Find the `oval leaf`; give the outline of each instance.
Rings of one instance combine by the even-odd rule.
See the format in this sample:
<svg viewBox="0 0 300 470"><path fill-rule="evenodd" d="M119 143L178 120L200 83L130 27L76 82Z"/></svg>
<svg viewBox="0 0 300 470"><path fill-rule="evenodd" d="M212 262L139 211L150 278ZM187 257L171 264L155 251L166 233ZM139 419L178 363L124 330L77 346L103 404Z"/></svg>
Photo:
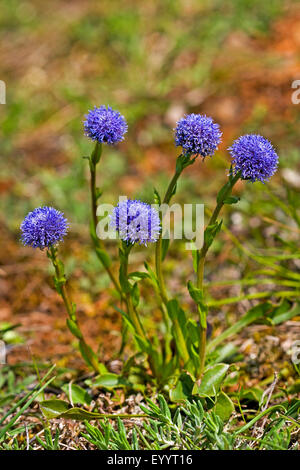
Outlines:
<svg viewBox="0 0 300 470"><path fill-rule="evenodd" d="M194 383L190 375L184 373L180 375L180 376L174 389L170 390L170 393L169 393L171 401L175 402L179 401L183 401L190 398L191 397Z"/></svg>
<svg viewBox="0 0 300 470"><path fill-rule="evenodd" d="M85 382L88 386L95 387L102 387L110 390L114 388L118 388L128 386L131 384L128 381L121 377L116 374L110 373L106 373L108 374L104 374L97 377L93 380L86 380Z"/></svg>
<svg viewBox="0 0 300 470"><path fill-rule="evenodd" d="M201 397L205 397L216 396L224 379L228 369L230 365L221 363L208 367L205 371L203 377L200 384L195 383L193 390L193 395L197 395Z"/></svg>
<svg viewBox="0 0 300 470"><path fill-rule="evenodd" d="M52 399L54 400L44 400L44 401L40 403L40 407L45 417L49 419L54 418L58 418L63 413L67 411L70 407L69 403L65 401L56 399Z"/></svg>
<svg viewBox="0 0 300 470"><path fill-rule="evenodd" d="M224 422L228 421L228 420L234 411L234 405L231 399L223 392L222 392L218 395L217 399L217 402L213 410L222 420Z"/></svg>
<svg viewBox="0 0 300 470"><path fill-rule="evenodd" d="M87 392L83 388L76 384L72 384L71 386L68 384L66 384L62 386L62 390L65 392L69 399L73 404L77 403L90 405L92 399ZM72 395L70 398L70 390Z"/></svg>
<svg viewBox="0 0 300 470"><path fill-rule="evenodd" d="M104 418L105 416L104 414L96 413L87 411L83 409L75 407L71 407L68 403L62 400L55 399L53 400L46 400L40 403L40 405L43 415L48 419L58 418L62 418L78 420L83 420Z"/></svg>

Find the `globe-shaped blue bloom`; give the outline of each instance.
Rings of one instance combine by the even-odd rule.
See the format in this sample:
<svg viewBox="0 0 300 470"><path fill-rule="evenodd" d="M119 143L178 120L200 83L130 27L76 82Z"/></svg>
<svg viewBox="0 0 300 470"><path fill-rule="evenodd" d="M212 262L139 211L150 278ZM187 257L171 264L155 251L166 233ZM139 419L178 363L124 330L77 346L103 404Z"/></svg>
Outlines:
<svg viewBox="0 0 300 470"><path fill-rule="evenodd" d="M180 119L177 123L175 131L175 142L176 146L181 146L184 154L199 155L203 157L212 156L217 149L221 141L222 133L218 124L214 122L212 118L205 115L195 114L189 114Z"/></svg>
<svg viewBox="0 0 300 470"><path fill-rule="evenodd" d="M118 203L110 217L110 226L118 232L120 239L128 243L132 244L136 243L147 246L147 243L153 243L158 240L161 228L159 215L157 210L149 205L138 200L132 200L128 199Z"/></svg>
<svg viewBox="0 0 300 470"><path fill-rule="evenodd" d="M238 138L229 149L232 159L232 163L234 167L234 174L241 172L241 178L245 180L249 180L253 182L258 181L264 182L269 180L270 177L273 176L277 169L278 165L278 156L271 143L261 135L249 134Z"/></svg>
<svg viewBox="0 0 300 470"><path fill-rule="evenodd" d="M119 112L114 110L109 106L102 105L99 107L95 107L86 114L84 124L85 135L89 137L94 141L98 141L100 143L106 143L111 145L121 141L124 139L124 135L127 131L128 127L125 119Z"/></svg>
<svg viewBox="0 0 300 470"><path fill-rule="evenodd" d="M22 232L21 239L24 245L42 249L51 247L52 246L63 240L63 238L67 233L68 227L69 225L67 220L64 216L62 212L58 211L52 207L43 206L35 209L26 216L20 227Z"/></svg>

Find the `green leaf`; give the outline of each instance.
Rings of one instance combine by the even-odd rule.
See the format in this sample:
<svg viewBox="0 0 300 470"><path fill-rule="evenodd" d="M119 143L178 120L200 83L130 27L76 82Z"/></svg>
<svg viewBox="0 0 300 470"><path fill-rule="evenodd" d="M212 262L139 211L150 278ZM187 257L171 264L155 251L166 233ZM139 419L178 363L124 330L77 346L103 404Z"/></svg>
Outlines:
<svg viewBox="0 0 300 470"><path fill-rule="evenodd" d="M199 324L194 320L190 318L189 318L186 325L187 330L190 341L191 344L193 345L199 342Z"/></svg>
<svg viewBox="0 0 300 470"><path fill-rule="evenodd" d="M56 399L52 399L54 400L45 400L40 403L40 407L45 417L50 419L53 418L59 417L62 413L66 412L70 407L69 403L65 401Z"/></svg>
<svg viewBox="0 0 300 470"><path fill-rule="evenodd" d="M205 371L200 384L196 383L193 388L193 394L201 397L207 397L216 396L224 379L230 365L221 363L208 367Z"/></svg>
<svg viewBox="0 0 300 470"><path fill-rule="evenodd" d="M21 326L21 323L15 324L11 324L7 322L4 322L0 324L0 333L1 335L7 332L15 329L20 326Z"/></svg>
<svg viewBox="0 0 300 470"><path fill-rule="evenodd" d="M136 281L131 290L132 303L135 308L139 305L140 295L139 287L137 282Z"/></svg>
<svg viewBox="0 0 300 470"><path fill-rule="evenodd" d="M76 384L66 384L62 386L62 389L66 394L71 402L74 403L85 404L90 405L92 400L90 396L83 388ZM71 392L71 398L70 395L70 390Z"/></svg>
<svg viewBox="0 0 300 470"><path fill-rule="evenodd" d="M95 165L99 162L101 157L102 151L102 144L98 142L96 142L95 146L91 155L91 162Z"/></svg>
<svg viewBox="0 0 300 470"><path fill-rule="evenodd" d="M149 355L153 353L151 345L151 343L135 333L134 336L140 350L147 353Z"/></svg>
<svg viewBox="0 0 300 470"><path fill-rule="evenodd" d="M95 248L96 254L97 256L100 260L104 267L110 267L111 263L111 260L109 256L105 250L99 248Z"/></svg>
<svg viewBox="0 0 300 470"><path fill-rule="evenodd" d="M188 319L186 326L187 338L186 343L189 354L194 366L193 372L188 366L187 369L194 374L198 371L200 366L199 349L199 338L200 328L196 321L192 319Z"/></svg>
<svg viewBox="0 0 300 470"><path fill-rule="evenodd" d="M86 385L90 386L91 387L99 387L111 390L115 388L121 388L132 385L127 380L120 376L116 374L112 373L108 373L99 376L94 379L89 379L85 381Z"/></svg>
<svg viewBox="0 0 300 470"><path fill-rule="evenodd" d="M185 313L175 298L167 302L167 310L170 318L172 322L172 333L176 344L176 348L178 356L181 357L185 365L187 364L190 358L189 353L187 347L186 340L188 340L186 327L187 323L187 319Z"/></svg>
<svg viewBox="0 0 300 470"><path fill-rule="evenodd" d="M71 332L76 338L81 339L83 338L81 331L80 332L78 325L75 323L76 322L70 319L68 317L66 321L68 327Z"/></svg>
<svg viewBox="0 0 300 470"><path fill-rule="evenodd" d="M175 299L173 299L167 302L167 310L170 317L174 325L177 321L180 327L180 328L183 335L186 336L186 330L187 320L186 315L184 311L179 305L178 301Z"/></svg>
<svg viewBox="0 0 300 470"><path fill-rule="evenodd" d="M214 224L207 226L204 232L204 243L207 248L209 248L213 242L214 239L219 232L220 232L222 224L222 220L219 222L215 222Z"/></svg>
<svg viewBox="0 0 300 470"><path fill-rule="evenodd" d="M223 202L225 203L223 204L227 204L230 205L238 203L240 200L240 198L236 196L228 196L230 197L225 198Z"/></svg>
<svg viewBox="0 0 300 470"><path fill-rule="evenodd" d="M41 394L45 388L49 386L51 382L56 378L53 377L47 381L46 380L52 373L55 367L55 365L50 368L46 374L39 382L39 386L35 387L27 393L19 400L15 404L10 406L8 411L0 417L0 441L7 432L11 429L14 424L18 419L31 404ZM2 424L7 420L6 425Z"/></svg>
<svg viewBox="0 0 300 470"><path fill-rule="evenodd" d="M146 269L149 274L149 276L154 286L155 285L157 289L158 287L158 283L157 278L155 273L151 268L147 262L144 262L144 265Z"/></svg>
<svg viewBox="0 0 300 470"><path fill-rule="evenodd" d="M90 412L80 408L74 407L72 408L66 401L60 400L55 399L53 400L46 400L40 403L40 407L43 414L47 419L60 418L79 420L79 421L103 418L106 416L99 413Z"/></svg>
<svg viewBox="0 0 300 470"><path fill-rule="evenodd" d="M238 349L234 344L230 343L223 344L225 345L220 346L210 354L209 359L209 363L219 363L226 360L226 362L232 362L227 359L231 359L230 358L238 353Z"/></svg>
<svg viewBox="0 0 300 470"><path fill-rule="evenodd" d="M126 255L123 250L120 249L119 252L120 260L119 279L120 285L124 293L129 293L131 289L131 285L128 280L127 273L127 268L126 266L127 262Z"/></svg>
<svg viewBox="0 0 300 470"><path fill-rule="evenodd" d="M199 254L198 250L194 249L196 250L192 250L192 254L193 266L194 271L197 272L199 259Z"/></svg>
<svg viewBox="0 0 300 470"><path fill-rule="evenodd" d="M162 248L161 255L161 259L163 262L167 254L170 242L170 239L168 238L163 238L162 241ZM168 235L169 237L169 234Z"/></svg>
<svg viewBox="0 0 300 470"><path fill-rule="evenodd" d="M204 301L204 299L203 290L202 290L198 288L190 281L189 280L187 285L189 293L194 302L202 308L206 308Z"/></svg>
<svg viewBox="0 0 300 470"><path fill-rule="evenodd" d="M216 404L213 409L213 410L222 420L224 422L228 421L228 420L234 411L234 405L231 399L223 392L222 392L218 395Z"/></svg>
<svg viewBox="0 0 300 470"><path fill-rule="evenodd" d="M157 190L154 187L154 203L159 205L160 207L161 203L161 199L159 194Z"/></svg>
<svg viewBox="0 0 300 470"><path fill-rule="evenodd" d="M191 376L186 373L182 373L179 378L176 384L175 388L170 390L169 394L171 401L176 402L185 400L191 398L193 389L194 383L191 377Z"/></svg>
<svg viewBox="0 0 300 470"><path fill-rule="evenodd" d="M251 388L244 390L242 390L239 396L240 401L244 401L244 400L252 402L256 402L260 403L262 399L263 393L264 392L260 389L256 387L251 387Z"/></svg>
<svg viewBox="0 0 300 470"><path fill-rule="evenodd" d="M291 319L296 316L300 315L300 303L297 303L293 305L287 300L284 300L279 306L274 308L268 316L268 319L270 319L272 325L277 325L285 322Z"/></svg>
<svg viewBox="0 0 300 470"><path fill-rule="evenodd" d="M147 359L147 354L146 354L143 352L139 352L129 357L123 366L123 374L126 375L130 373L131 369L135 368L136 366L138 367L144 363Z"/></svg>
<svg viewBox="0 0 300 470"><path fill-rule="evenodd" d="M221 189L218 193L217 198L217 203L221 203L224 199L224 198L231 190L231 185L229 180Z"/></svg>
<svg viewBox="0 0 300 470"><path fill-rule="evenodd" d="M207 327L206 317L207 315L207 307L204 301L204 299L203 290L196 288L191 281L188 281L187 288L188 286L189 293L191 297L198 306L199 315L200 317L200 321L202 328L206 329Z"/></svg>
<svg viewBox="0 0 300 470"><path fill-rule="evenodd" d="M86 344L84 340L81 339L79 342L79 347L81 354L83 358L87 363L91 367L96 371L99 373L105 373L107 370L104 364L99 363L96 355L90 347Z"/></svg>
<svg viewBox="0 0 300 470"><path fill-rule="evenodd" d="M144 279L149 279L150 277L148 273L144 272L139 272L135 271L137 272L131 272L128 276L128 278L133 280L136 281Z"/></svg>
<svg viewBox="0 0 300 470"><path fill-rule="evenodd" d="M135 330L134 326L131 320L127 314L127 313L124 312L124 310L120 309L118 306L114 305L114 308L121 314L123 319L125 320L126 324L130 329L130 330L134 332Z"/></svg>

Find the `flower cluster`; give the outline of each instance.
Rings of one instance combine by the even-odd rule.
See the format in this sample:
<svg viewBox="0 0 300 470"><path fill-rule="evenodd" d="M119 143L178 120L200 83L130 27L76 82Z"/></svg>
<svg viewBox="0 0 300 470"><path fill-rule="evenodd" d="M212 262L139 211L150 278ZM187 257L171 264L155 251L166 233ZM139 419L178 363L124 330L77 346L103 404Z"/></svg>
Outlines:
<svg viewBox="0 0 300 470"><path fill-rule="evenodd" d="M109 106L106 107L103 105L90 110L85 117L84 126L86 136L90 137L93 141L97 141L100 143L114 144L123 140L128 128L125 118L117 111L115 111Z"/></svg>
<svg viewBox="0 0 300 470"><path fill-rule="evenodd" d="M238 138L229 149L232 159L232 163L234 166L234 174L240 172L242 179L249 180L253 182L258 181L265 182L276 172L278 164L278 156L270 142L260 135L248 134Z"/></svg>
<svg viewBox="0 0 300 470"><path fill-rule="evenodd" d="M54 245L63 240L63 238L67 233L69 224L66 218L64 218L63 213L51 207L44 206L35 209L26 216L20 227L22 232L21 239L24 245L27 245L36 248L44 249Z"/></svg>
<svg viewBox="0 0 300 470"><path fill-rule="evenodd" d="M175 142L176 146L182 146L184 154L199 155L203 157L213 155L221 141L222 134L219 125L213 121L213 119L205 115L195 114L190 114L185 116L177 122L177 126L175 130Z"/></svg>
<svg viewBox="0 0 300 470"><path fill-rule="evenodd" d="M159 215L156 209L145 203L138 200L133 200L127 199L118 203L110 217L110 226L116 230L122 240L132 244L137 243L147 246L147 243L153 243L158 240L161 228Z"/></svg>

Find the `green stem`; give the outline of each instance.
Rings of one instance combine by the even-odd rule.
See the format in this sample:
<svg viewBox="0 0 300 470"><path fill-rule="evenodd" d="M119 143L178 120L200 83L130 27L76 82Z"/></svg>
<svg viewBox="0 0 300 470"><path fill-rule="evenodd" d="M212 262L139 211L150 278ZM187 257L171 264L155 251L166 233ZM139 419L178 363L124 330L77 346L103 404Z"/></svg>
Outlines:
<svg viewBox="0 0 300 470"><path fill-rule="evenodd" d="M91 195L92 227L91 227L93 234L92 238L95 247L104 250L104 245L102 240L98 238L96 233L97 223L97 201L96 176L96 166L99 160L93 159L93 155L96 154L98 144L96 144L95 149L90 159L90 191ZM105 263L101 261L103 266L112 282L119 294L121 298L124 297L121 288L110 267Z"/></svg>
<svg viewBox="0 0 300 470"><path fill-rule="evenodd" d="M237 173L232 179L228 185L227 190L223 193L222 197L217 204L209 221L208 226L214 225L216 222L220 212L224 205L224 202L229 195L231 194L233 187L240 177ZM204 243L201 249L198 253L197 281L197 287L202 289L204 273L204 268L205 258L208 251L210 245L204 242Z"/></svg>
<svg viewBox="0 0 300 470"><path fill-rule="evenodd" d="M142 325L139 317L136 311L133 306L132 301L130 289L130 286L128 278L128 260L131 247L132 246L129 246L124 248L124 252L123 271L124 277L128 286L126 289L126 302L127 312L130 319L135 329L137 334L142 337L146 342L148 340L147 339Z"/></svg>
<svg viewBox="0 0 300 470"><path fill-rule="evenodd" d="M179 350L178 352L179 356L181 356L185 365L187 364L190 358L190 356L187 348L185 339L183 335L182 331L177 318L173 318L173 324L175 332L177 338L178 346L177 346Z"/></svg>
<svg viewBox="0 0 300 470"><path fill-rule="evenodd" d="M167 304L168 298L162 271L162 230L160 236L156 244L155 260L156 270L157 279L161 298L164 304ZM163 200L163 204L168 204L170 201L179 177L182 171L176 171L168 187L167 191Z"/></svg>
<svg viewBox="0 0 300 470"><path fill-rule="evenodd" d="M65 277L63 264L58 260L57 255L57 250L55 247L51 246L48 253L53 265L55 270L56 280L56 289L58 293L62 298L68 315L70 320L67 324L70 330L75 336L79 341L80 349L85 351L84 358L88 365L90 366L98 373L102 371L96 355L92 350L87 344L84 339L83 335L78 324L75 309L69 297L66 287L66 281Z"/></svg>
<svg viewBox="0 0 300 470"><path fill-rule="evenodd" d="M204 370L205 365L206 349L206 342L207 328L205 328L200 325L199 342L199 354L200 362L199 369L198 378L201 378Z"/></svg>
<svg viewBox="0 0 300 470"><path fill-rule="evenodd" d="M151 349L151 344L146 335L139 316L136 310L133 305L131 295L131 288L128 277L128 264L129 254L132 247L131 245L126 245L126 242L123 242L123 253L121 259L120 274L122 271L123 281L125 284L125 289L126 294L125 296L125 300L127 311L128 316L131 321L137 335L141 337L145 343L147 343L149 346L148 350ZM151 354L148 353L148 360L153 376L159 379L160 377L160 372L157 368L154 359Z"/></svg>
<svg viewBox="0 0 300 470"><path fill-rule="evenodd" d="M162 202L164 204L169 204L172 197L175 192L177 182L182 172L185 168L193 163L195 159L191 159L191 155L188 154L186 155L181 154L178 158L175 172L170 182ZM160 295L163 302L166 305L168 301L168 297L165 285L162 269L162 230L160 236L156 244L155 262L156 268L156 273L159 289Z"/></svg>
<svg viewBox="0 0 300 470"><path fill-rule="evenodd" d="M233 187L240 177L240 175L238 174L230 178L228 183L224 186L224 190L221 197L217 203L208 223L208 226L213 226L216 222L221 210L225 203L226 198L231 195ZM197 288L203 292L204 273L205 261L206 255L211 245L204 241L202 248L197 253L197 257L198 261L197 266ZM200 317L199 347L200 364L198 378L200 379L203 373L205 365L206 345L206 335L207 331L206 320L204 322Z"/></svg>
<svg viewBox="0 0 300 470"><path fill-rule="evenodd" d="M62 298L68 314L69 318L73 321L77 322L76 318L73 312L72 305L72 304L69 298L66 288L65 281L60 283L60 288L58 293L60 294ZM64 275L59 267L59 264L57 256L57 249L52 246L51 245L50 250L51 258L53 266L55 270L56 278L57 279L59 280Z"/></svg>

